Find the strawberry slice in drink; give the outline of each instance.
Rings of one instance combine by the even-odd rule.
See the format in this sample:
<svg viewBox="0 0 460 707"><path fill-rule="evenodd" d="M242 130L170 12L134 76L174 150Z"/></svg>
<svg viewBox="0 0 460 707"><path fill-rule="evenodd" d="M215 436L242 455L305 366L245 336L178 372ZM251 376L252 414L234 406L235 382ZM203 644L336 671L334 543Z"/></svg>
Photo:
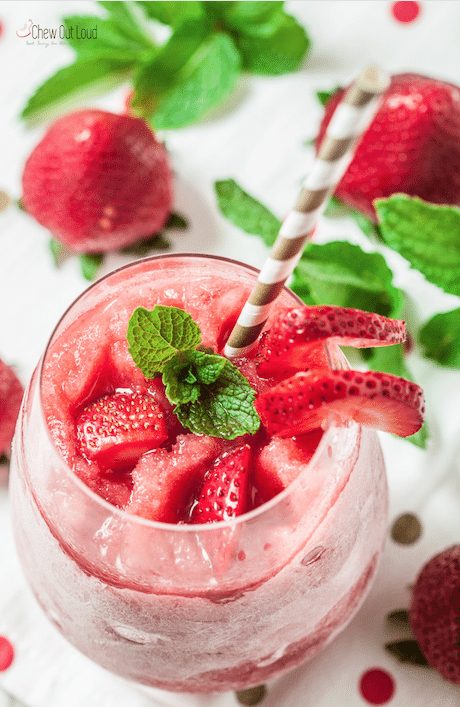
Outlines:
<svg viewBox="0 0 460 707"><path fill-rule="evenodd" d="M269 434L287 437L307 432L322 425L331 419L340 424L352 419L361 424L405 437L417 432L423 423L424 403L423 393L420 387L410 381L387 374L374 372L362 372L351 370L321 370L304 373L299 373L275 386L269 391L260 395L256 401L256 407L263 423Z"/></svg>
<svg viewBox="0 0 460 707"><path fill-rule="evenodd" d="M172 449L161 448L142 456L132 473L133 492L125 510L151 520L176 523L183 518L195 490L199 485L208 467L224 448L225 444L222 440L211 437L186 434L178 437Z"/></svg>
<svg viewBox="0 0 460 707"><path fill-rule="evenodd" d="M303 306L284 311L274 318L270 328L263 335L260 346L258 371L260 375L275 375L281 371L296 371L327 367L327 363L321 357L322 346L317 346L321 342L328 340L340 345L361 348L391 345L403 342L406 337L406 330L404 321L390 319L384 316L356 309L333 306Z"/></svg>
<svg viewBox="0 0 460 707"><path fill-rule="evenodd" d="M84 408L76 422L77 438L80 450L84 457L95 462L103 469L109 468L113 470L121 469L134 465L142 454L158 447L168 438L163 410L153 397L147 394L120 392L106 395Z"/></svg>
<svg viewBox="0 0 460 707"><path fill-rule="evenodd" d="M191 523L211 523L229 519L242 514L248 509L249 501L249 466L251 458L251 447L247 443L223 453L205 474L198 498L192 509L191 518Z"/></svg>

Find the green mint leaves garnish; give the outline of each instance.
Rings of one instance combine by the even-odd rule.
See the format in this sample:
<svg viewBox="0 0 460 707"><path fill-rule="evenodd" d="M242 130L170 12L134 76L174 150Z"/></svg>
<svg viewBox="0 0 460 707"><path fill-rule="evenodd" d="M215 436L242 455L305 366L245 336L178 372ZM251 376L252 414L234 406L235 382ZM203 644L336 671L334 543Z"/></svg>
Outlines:
<svg viewBox="0 0 460 707"><path fill-rule="evenodd" d="M179 308L157 305L152 311L139 307L133 313L129 322L127 335L129 350L134 361L148 379L161 374L168 400L175 406L174 411L182 424L194 433L230 439L246 434L253 434L259 429L260 419L254 407L255 393L248 381L230 361L220 355L197 349L201 341L200 329L187 312Z"/></svg>
<svg viewBox="0 0 460 707"><path fill-rule="evenodd" d="M412 267L418 270L431 282L451 294L460 295L460 241L459 237L460 227L460 209L452 206L438 206L400 193L385 199L376 199L375 205L379 221L381 234L385 243L406 258Z"/></svg>
<svg viewBox="0 0 460 707"><path fill-rule="evenodd" d="M135 87L131 108L158 129L179 128L199 120L212 109L229 98L240 80L242 71L270 75L295 71L302 63L311 45L306 31L294 18L285 12L283 2L99 2L105 16L72 15L63 19L67 42L75 53L75 62L59 70L37 89L22 111L22 117L27 119L46 118L50 108L65 99L79 99L83 90L102 92L130 79ZM161 44L156 38L161 25L168 27L169 35Z"/></svg>
<svg viewBox="0 0 460 707"><path fill-rule="evenodd" d="M424 355L443 366L460 369L460 307L456 309L438 314L431 318L422 328L419 333L419 341L424 351Z"/></svg>
<svg viewBox="0 0 460 707"><path fill-rule="evenodd" d="M135 310L130 318L127 335L131 356L136 364L142 371L146 378L151 378L164 371L165 364L169 361L180 351L192 350L200 344L201 336L199 328L188 313L183 310L173 307L158 305L151 311L141 307Z"/></svg>
<svg viewBox="0 0 460 707"><path fill-rule="evenodd" d="M259 417L254 407L254 402L256 394L247 380L235 366L227 360L219 376L214 383L201 387L201 397L196 401L176 406L175 411L181 423L195 434L205 434L230 440L247 433L253 434L258 430L260 423Z"/></svg>

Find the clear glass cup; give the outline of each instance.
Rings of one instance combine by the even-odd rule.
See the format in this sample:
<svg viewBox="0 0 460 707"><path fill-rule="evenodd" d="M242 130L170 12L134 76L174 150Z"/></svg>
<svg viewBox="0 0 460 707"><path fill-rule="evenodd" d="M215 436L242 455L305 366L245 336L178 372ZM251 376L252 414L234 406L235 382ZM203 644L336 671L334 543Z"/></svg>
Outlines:
<svg viewBox="0 0 460 707"><path fill-rule="evenodd" d="M149 521L113 507L91 491L69 468L50 436L44 416L41 391L42 369L51 345L74 322L102 304L105 312L129 291L141 295L149 281L161 279L198 285L211 275L235 280L247 292L256 278L255 269L228 259L191 255L172 255L145 259L115 271L85 291L62 317L27 389L14 440L11 468L11 500L17 549L30 586L47 616L70 642L100 665L126 678L148 686L177 691L204 692L243 689L283 673L317 654L346 626L362 602L374 577L385 534L387 517L387 491L383 459L376 434L353 423L345 427L328 427L313 458L289 487L266 504L234 520L213 525L174 525ZM327 347L332 367L348 365L336 346ZM285 288L278 302L283 305L298 305L295 295Z"/></svg>

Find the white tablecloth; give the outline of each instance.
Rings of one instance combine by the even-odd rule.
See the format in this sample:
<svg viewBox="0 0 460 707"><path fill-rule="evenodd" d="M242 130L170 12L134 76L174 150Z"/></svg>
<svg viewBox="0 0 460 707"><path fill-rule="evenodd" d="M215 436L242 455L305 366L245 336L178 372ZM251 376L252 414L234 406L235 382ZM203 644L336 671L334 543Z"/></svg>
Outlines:
<svg viewBox="0 0 460 707"><path fill-rule="evenodd" d="M233 177L282 215L289 207L313 154L303 143L316 132L321 111L313 92L343 82L372 60L394 72L413 70L456 81L460 56L460 3L424 2L419 20L409 25L398 24L391 15L389 2L289 2L291 9L309 28L314 48L302 72L275 78L245 78L228 107L196 126L165 135L176 173L176 209L190 218L191 230L174 238L174 250L204 252L240 258L259 267L266 253L260 241L237 231L218 216L211 183L217 178ZM265 707L356 707L365 703L359 693L359 677L371 667L381 667L391 674L396 684L393 707L453 707L460 703L460 691L430 670L399 664L382 648L385 641L400 637L385 626L385 613L408 605L410 585L425 559L460 538L460 477L458 437L458 402L460 374L437 368L414 353L409 362L426 391L433 443L425 453L402 440L382 436L391 492L391 519L404 512L416 513L424 525L421 539L413 545L399 545L389 538L377 580L362 610L336 642L310 664L269 685ZM12 666L0 674L0 707L16 704L13 697L32 707L202 707L229 707L236 704L234 695L192 697L159 692L146 696L137 688L99 668L71 648L45 620L27 589L16 559L9 522L7 492L0 490L0 634L9 638L17 652ZM50 264L46 231L14 207L0 215L0 356L15 365L24 383L28 379L59 315L85 286L75 261L67 261L59 271ZM30 18L46 27L64 14L92 12L92 2L0 2L0 17L5 28L0 41L1 72L0 85L0 188L17 198L20 194L20 176L25 158L42 133L43 127L27 130L16 117L33 87L72 57L67 46L28 46L14 33ZM397 254L384 250L400 284L409 294L409 321L416 324L430 317L433 313L458 306L458 300L441 293L408 267ZM345 238L369 248L369 243L350 220L323 220L318 239ZM127 88L92 102L97 106L120 111ZM104 266L104 272L123 262L122 256L112 255Z"/></svg>

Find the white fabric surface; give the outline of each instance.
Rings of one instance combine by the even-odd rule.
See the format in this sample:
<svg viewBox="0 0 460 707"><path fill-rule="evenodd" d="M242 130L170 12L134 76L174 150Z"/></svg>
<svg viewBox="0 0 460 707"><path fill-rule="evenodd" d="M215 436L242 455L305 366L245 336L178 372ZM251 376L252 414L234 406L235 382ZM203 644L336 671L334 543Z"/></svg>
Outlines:
<svg viewBox="0 0 460 707"><path fill-rule="evenodd" d="M313 152L302 143L315 134L321 112L313 91L337 85L358 71L365 62L376 61L390 71L414 70L458 81L460 3L425 1L421 17L411 26L398 25L390 15L390 2L289 2L292 11L306 23L313 41L313 50L303 72L277 78L245 78L226 110L222 109L199 125L165 135L176 173L176 209L189 217L192 229L174 238L174 250L206 252L239 258L260 267L266 254L262 244L225 223L216 210L212 189L213 180L232 176L283 216L290 205L311 161ZM397 681L393 707L453 707L460 703L460 691L429 670L399 664L383 651L384 642L399 635L389 634L383 622L386 612L408 605L410 585L424 560L460 538L460 488L458 402L460 374L434 367L414 353L409 362L426 391L433 442L426 453L403 441L382 435L391 492L391 518L404 511L415 511L424 523L423 537L413 546L398 546L389 538L376 582L362 610L335 643L308 665L269 685L264 707L357 706L364 704L357 689L360 673L373 666L385 667ZM237 703L233 695L194 697L157 692L147 696L137 688L99 668L71 648L45 620L27 589L17 562L9 525L7 492L0 491L0 635L7 635L17 648L14 664L0 676L0 707L13 705L6 692L30 707L229 707ZM13 207L0 216L0 356L16 365L24 382L28 379L59 315L85 286L75 261L67 261L59 271L51 266L46 231ZM0 16L6 31L0 42L1 71L0 86L0 187L16 197L20 196L20 176L25 158L42 133L43 127L26 130L16 116L33 87L72 57L67 46L26 46L14 33L30 18L43 24L56 23L62 14L91 12L95 5L82 2L15 2L0 2ZM389 263L396 269L398 283L409 293L408 320L416 325L438 311L459 306L456 298L445 295L408 268L399 256L385 249ZM321 240L346 237L368 249L371 245L350 220L323 220L317 237ZM94 102L99 107L121 110L125 88ZM112 255L104 266L104 272L125 261L121 256Z"/></svg>

